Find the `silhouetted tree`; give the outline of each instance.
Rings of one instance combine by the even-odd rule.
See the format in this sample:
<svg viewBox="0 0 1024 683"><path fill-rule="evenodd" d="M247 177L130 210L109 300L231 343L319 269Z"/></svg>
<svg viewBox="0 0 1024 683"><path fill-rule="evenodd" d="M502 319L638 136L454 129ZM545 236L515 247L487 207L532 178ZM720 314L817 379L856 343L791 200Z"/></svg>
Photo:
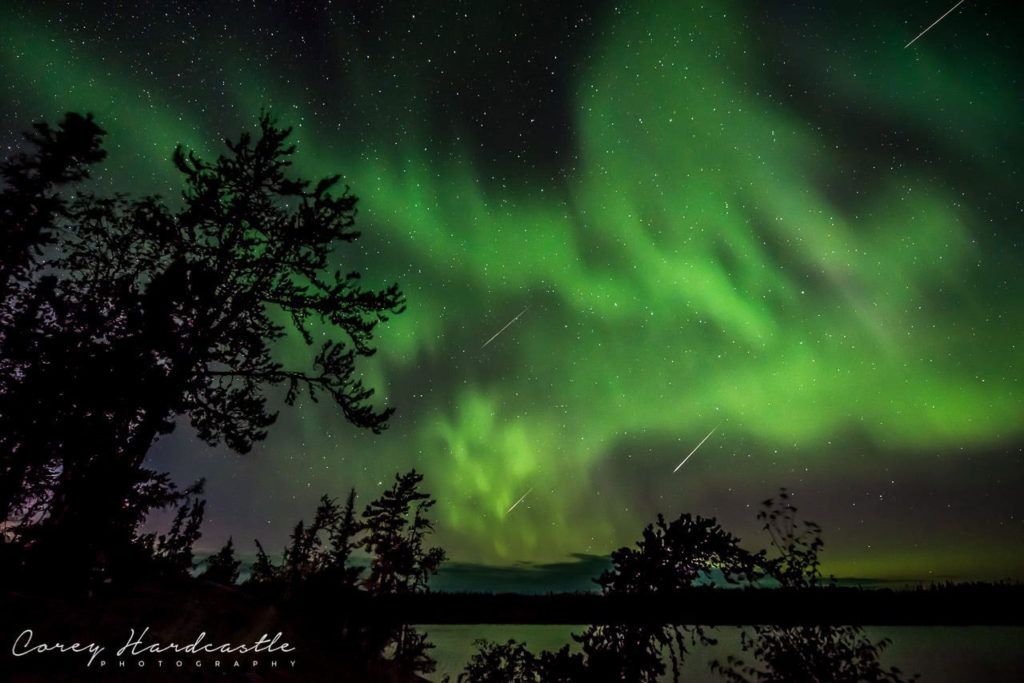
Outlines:
<svg viewBox="0 0 1024 683"><path fill-rule="evenodd" d="M267 388L280 385L284 404L292 405L303 392L315 401L327 395L354 425L381 432L392 409L378 410L368 403L372 393L355 375L355 357L370 355L374 326L403 309L403 298L395 285L377 292L361 288L359 275L329 269L333 247L359 236L353 229L356 199L345 190L332 196L338 176L311 183L286 177L293 148L285 144L289 133L264 116L257 139L247 134L228 144L229 152L211 164L178 148L173 161L185 178L184 207L173 211L156 198L97 197L85 194L51 212L36 233L59 240L59 257L19 301L9 304L0 365L0 463L0 503L6 516L31 512L68 538L89 539L89 532L114 515L140 483L141 463L154 439L172 429L176 416L187 416L203 440L244 452L265 436L277 414L268 408ZM306 363L286 364L276 359L272 346L290 331L318 349ZM30 183L10 184L15 206L32 205ZM38 127L41 143L61 148L60 135ZM73 180L82 176L78 164L59 177Z"/></svg>
<svg viewBox="0 0 1024 683"><path fill-rule="evenodd" d="M596 580L606 595L671 593L719 578L729 583L752 579L757 573L757 558L739 546L739 539L724 530L715 520L684 514L668 524L660 513L655 523L646 527L635 548L624 547L612 553L613 567ZM588 668L594 676L605 676L605 680L655 681L665 674L665 651L672 666L673 680L679 681L681 664L690 648L698 644L711 644L715 642L701 626L630 624L594 625L575 638L582 645Z"/></svg>
<svg viewBox="0 0 1024 683"><path fill-rule="evenodd" d="M822 583L819 554L823 546L819 525L800 520L784 489L777 498L766 500L758 517L768 535L770 552L751 553L739 546L739 541L711 519L684 515L667 525L662 517L647 527L635 548L622 548L612 554L613 567L596 580L606 595L646 595L678 592L713 578L751 586L767 575L788 590L813 591ZM520 680L529 681L598 682L626 681L652 682L664 679L667 657L673 680L680 680L682 663L691 646L715 644L700 626L650 625L642 622L591 626L573 639L581 644L582 654L570 654L567 646L556 653L544 652L536 656L514 640L503 645L478 640L478 649L458 681ZM712 671L735 683L751 681L807 683L860 681L894 683L906 680L898 668L882 668L879 658L889 640L873 641L857 626L787 626L759 625L741 633L741 650L752 659L734 655L712 663Z"/></svg>
<svg viewBox="0 0 1024 683"><path fill-rule="evenodd" d="M353 487L348 495L345 507L336 522L329 530L330 553L328 565L325 574L325 581L330 585L345 589L354 590L364 568L351 565L350 560L354 551L362 546L362 542L357 537L364 527L356 517L355 508L356 491Z"/></svg>
<svg viewBox="0 0 1024 683"><path fill-rule="evenodd" d="M708 582L718 577L731 584L750 579L757 574L757 558L739 546L739 539L723 529L715 520L685 513L668 524L660 513L655 523L647 526L635 548L624 547L612 552L612 568L606 571L596 581L607 594L669 592L691 587L702 581Z"/></svg>
<svg viewBox="0 0 1024 683"><path fill-rule="evenodd" d="M588 680L587 675L586 661L583 655L579 653L570 653L569 646L567 644L555 652L545 651L541 652L538 658L539 663L540 679L546 683L571 683Z"/></svg>
<svg viewBox="0 0 1024 683"><path fill-rule="evenodd" d="M193 545L199 538L205 510L205 499L201 498L205 484L205 480L199 480L177 497L176 512L169 531L165 534L148 533L137 537L135 543L146 549L148 555L157 561L160 566L171 573L185 575L191 571L195 565L193 550Z"/></svg>
<svg viewBox="0 0 1024 683"><path fill-rule="evenodd" d="M743 657L731 655L724 661L713 661L712 669L734 683L757 681L765 683L808 683L832 680L837 683L876 682L898 683L906 680L898 667L883 668L878 657L891 642L887 639L873 641L866 636L861 627L849 625L810 625L794 626L756 625L741 634L741 650L753 656L753 661L745 661ZM784 588L806 591L815 590L822 582L819 554L823 546L820 526L812 522L798 520L796 507L790 502L788 492L783 488L777 497L765 501L758 515L768 536L772 555L763 559L766 573ZM834 578L827 582L834 586Z"/></svg>
<svg viewBox="0 0 1024 683"><path fill-rule="evenodd" d="M0 522L20 518L21 525L36 521L46 510L53 481L59 473L59 449L54 447L52 435L59 425L56 377L66 384L72 382L60 362L61 340L53 337L55 278L43 276L47 266L36 257L55 242L60 230L59 222L70 217L69 201L62 193L64 187L89 177L90 166L106 157L101 145L103 133L90 116L68 113L55 130L45 123L36 124L25 136L32 148L0 163L4 186L0 193L0 385Z"/></svg>
<svg viewBox="0 0 1024 683"><path fill-rule="evenodd" d="M363 511L363 526L366 532L363 545L372 556L368 576L363 583L372 594L408 593L428 590L429 577L436 573L446 554L441 548L424 548L425 538L434 528L426 513L437 503L428 493L417 491L423 476L414 470L403 475L396 474L396 483Z"/></svg>
<svg viewBox="0 0 1024 683"><path fill-rule="evenodd" d="M788 491L783 487L776 498L771 498L763 502L757 518L764 523L762 528L769 535L769 546L775 555L765 559L764 564L768 574L786 588L811 588L819 585L822 580L819 555L824 546L821 527L817 523L805 520L799 521L797 515L798 509L790 503Z"/></svg>
<svg viewBox="0 0 1024 683"><path fill-rule="evenodd" d="M208 558L205 569L200 578L230 586L237 583L240 573L241 562L236 558L233 545L233 541L230 537L222 549Z"/></svg>
<svg viewBox="0 0 1024 683"><path fill-rule="evenodd" d="M395 484L365 508L360 522L355 516L356 491L351 489L343 509L327 495L321 496L313 522L298 521L279 564L275 566L257 540L257 557L247 584L277 594L297 603L304 601L313 606L322 596L348 592L377 597L426 591L430 576L436 573L444 557L443 549L426 547L427 535L434 530L427 514L435 502L430 495L417 489L423 477L414 470L406 474L396 474ZM429 673L436 664L426 653L433 647L424 634L406 624L396 623L386 615L369 616L353 612L334 615L323 627L345 641L339 645L368 657L386 656L408 674ZM358 582L363 567L351 566L352 553L361 547L370 553L370 572L364 581Z"/></svg>
<svg viewBox="0 0 1024 683"><path fill-rule="evenodd" d="M390 643L385 652L400 669L408 675L432 673L436 668L436 661L427 653L436 646L428 640L428 634L423 632L408 624L401 624L392 631Z"/></svg>
<svg viewBox="0 0 1024 683"><path fill-rule="evenodd" d="M272 563L259 540L254 540L257 550L257 557L251 569L249 579L247 583L260 586L266 586L275 584L280 579L280 573L279 568Z"/></svg>
<svg viewBox="0 0 1024 683"><path fill-rule="evenodd" d="M568 644L556 652L543 651L537 656L527 649L525 644L511 639L503 645L483 638L473 642L478 649L456 680L460 683L483 683L513 681L523 683L575 683L602 679L594 678L593 672L588 669L583 654L570 653ZM447 682L451 679L447 675L443 680Z"/></svg>
<svg viewBox="0 0 1024 683"><path fill-rule="evenodd" d="M312 522L308 526L303 519L297 523L283 552L280 566L274 566L257 540L257 560L253 567L250 580L255 584L277 584L289 594L297 588L310 588L314 590L354 590L362 568L350 565L352 551L364 543L357 536L362 527L355 515L355 490L351 489L343 511L334 499L324 494L320 499Z"/></svg>
<svg viewBox="0 0 1024 683"><path fill-rule="evenodd" d="M477 647L477 651L457 679L459 683L524 683L545 682L541 675L539 658L527 649L525 644L510 639L505 645L483 639L475 640L473 645Z"/></svg>
<svg viewBox="0 0 1024 683"><path fill-rule="evenodd" d="M68 201L59 193L62 186L88 178L91 165L103 160L106 154L101 145L104 132L94 121L91 114L84 116L69 112L55 129L44 123L37 123L25 136L34 150L15 155L0 164L0 174L5 186L0 193L0 290L6 297L9 281L13 278L24 278L31 261L46 246L53 242L56 230L55 220L66 215Z"/></svg>
<svg viewBox="0 0 1024 683"><path fill-rule="evenodd" d="M433 524L426 515L436 502L429 494L417 490L423 476L414 470L404 474L396 474L395 484L364 509L362 525L365 532L363 546L371 555L369 572L363 584L372 595L411 593L428 590L429 577L436 573L446 554L441 548L425 548L426 535L433 531ZM425 637L409 625L395 625L389 639L393 652L392 657L405 671L429 673L436 667L434 661L425 654L427 650L434 647Z"/></svg>
<svg viewBox="0 0 1024 683"><path fill-rule="evenodd" d="M572 638L581 644L582 654L570 654L568 646L555 653L543 652L536 657L515 641L502 645L483 641L460 680L499 680L522 673L524 680L559 681L627 681L644 683L662 680L666 672L666 659L671 664L673 680L680 680L682 663L692 646L715 644L703 627L668 624L629 623L593 625ZM760 576L764 553L752 554L741 547L737 538L723 529L715 520L684 514L668 524L660 514L654 524L648 525L634 548L624 547L612 553L612 567L595 580L607 596L673 594L714 580L734 584L753 581Z"/></svg>
<svg viewBox="0 0 1024 683"><path fill-rule="evenodd" d="M307 580L325 571L331 563L333 558L324 544L324 539L329 536L340 520L340 514L335 501L324 495L320 500L312 523L307 527L303 521L298 522L291 536L291 541L284 551L282 569L285 578L290 585L295 585Z"/></svg>
<svg viewBox="0 0 1024 683"><path fill-rule="evenodd" d="M725 663L714 662L711 667L727 680L739 683L754 681L765 683L816 683L822 681L833 681L837 683L897 683L918 678L914 676L906 678L897 667L884 668L878 658L890 642L888 638L873 642L858 626L808 626L786 627L763 625L741 633L741 649L753 656L754 662L745 662L742 657L730 656Z"/></svg>

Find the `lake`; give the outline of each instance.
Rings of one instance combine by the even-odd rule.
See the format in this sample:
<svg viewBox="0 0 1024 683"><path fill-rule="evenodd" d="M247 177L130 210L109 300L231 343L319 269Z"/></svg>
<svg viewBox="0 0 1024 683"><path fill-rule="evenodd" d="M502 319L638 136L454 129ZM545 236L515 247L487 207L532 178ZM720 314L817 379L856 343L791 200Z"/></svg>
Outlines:
<svg viewBox="0 0 1024 683"><path fill-rule="evenodd" d="M985 681L989 683L1016 683L1024 680L1024 627L997 627L888 626L865 628L865 633L874 641L887 637L893 642L883 653L881 660L884 667L896 666L906 673L919 673L922 683L961 683L967 681ZM429 633L429 640L437 646L431 653L437 663L437 671L426 678L439 682L448 673L454 681L476 649L472 642L480 637L504 643L511 638L526 643L532 651L556 650L567 643L575 645L569 634L582 632L586 626L560 625L475 624L471 625L430 625L417 627ZM694 648L681 670L685 681L723 681L709 672L709 662L716 657L723 659L729 653L739 654L739 628L721 626L710 633L720 641L714 648Z"/></svg>

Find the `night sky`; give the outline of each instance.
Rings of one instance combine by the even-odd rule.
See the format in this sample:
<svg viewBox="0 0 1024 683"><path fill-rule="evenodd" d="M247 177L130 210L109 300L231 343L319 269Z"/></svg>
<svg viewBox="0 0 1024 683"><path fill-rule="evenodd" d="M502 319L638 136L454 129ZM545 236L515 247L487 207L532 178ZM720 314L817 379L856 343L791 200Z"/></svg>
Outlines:
<svg viewBox="0 0 1024 683"><path fill-rule="evenodd" d="M357 432L331 404L303 402L283 413L268 439L244 457L202 445L185 424L156 445L148 463L184 483L207 476L208 509L203 547L218 548L230 534L245 552L254 536L275 549L324 492L341 497L354 485L364 505L400 472L416 466L436 499L437 542L462 564L564 563L632 543L658 512L709 514L758 547L757 505L785 485L804 514L825 526L825 570L839 576L908 579L1024 577L1024 273L1021 243L1024 220L1024 11L968 0L908 48L903 46L952 6L953 0L882 3L544 2L521 3L212 2L132 3L7 2L0 10L3 150L20 150L19 130L69 111L93 112L107 132L108 159L95 177L98 189L179 198L181 185L169 160L177 142L213 157L224 138L255 127L261 108L295 128L298 175L342 174L359 200L361 241L338 250L338 267L360 270L369 286L398 282L407 294L409 310L378 329L378 354L360 366L379 403L398 409L384 435ZM280 358L299 363L310 351L296 338L280 348ZM673 469L714 429L683 467Z"/></svg>

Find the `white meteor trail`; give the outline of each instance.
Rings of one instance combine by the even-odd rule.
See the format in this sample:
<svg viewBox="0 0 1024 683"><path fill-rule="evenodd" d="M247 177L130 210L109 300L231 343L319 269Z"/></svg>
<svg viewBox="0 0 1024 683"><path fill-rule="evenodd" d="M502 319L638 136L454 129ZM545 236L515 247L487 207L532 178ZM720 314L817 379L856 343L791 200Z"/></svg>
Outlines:
<svg viewBox="0 0 1024 683"><path fill-rule="evenodd" d="M533 491L532 487L507 510L506 514L510 513Z"/></svg>
<svg viewBox="0 0 1024 683"><path fill-rule="evenodd" d="M964 0L960 0L954 6L925 29L908 43L903 49L907 48L935 26L964 2Z"/></svg>
<svg viewBox="0 0 1024 683"><path fill-rule="evenodd" d="M481 347L481 349L485 348L489 344L517 320L529 309L526 307L503 327L484 343Z"/></svg>
<svg viewBox="0 0 1024 683"><path fill-rule="evenodd" d="M677 472L687 461L710 437L717 429L717 425L715 428L711 430L683 460L677 466L673 471L673 473Z"/></svg>

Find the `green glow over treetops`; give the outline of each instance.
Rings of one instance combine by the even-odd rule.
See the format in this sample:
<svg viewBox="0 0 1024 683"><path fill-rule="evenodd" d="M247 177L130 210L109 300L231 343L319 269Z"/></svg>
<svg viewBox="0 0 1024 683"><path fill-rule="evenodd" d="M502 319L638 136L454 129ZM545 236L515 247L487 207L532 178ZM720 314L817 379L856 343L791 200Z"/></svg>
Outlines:
<svg viewBox="0 0 1024 683"><path fill-rule="evenodd" d="M334 434L342 420L313 406L266 444L270 454L297 440L316 462L336 462L311 477L336 494L354 484L362 493L411 462L426 473L427 488L438 498L440 540L452 557L487 561L555 559L576 551L604 552L632 540L658 508L670 515L703 500L701 490L742 489L752 504L781 484L800 491L796 471L812 460L815 482L853 477L871 487L891 476L862 464L863 453L908 477L938 452L1005 447L1022 434L1019 337L1024 326L1018 254L1002 249L998 237L1019 230L1020 214L1011 212L1000 122L1024 121L1024 108L994 68L973 69L925 41L903 53L904 26L875 28L875 49L827 52L815 41L797 50L807 61L796 70L821 91L794 95L777 87L773 47L732 4L707 9L651 3L604 19L601 34L572 69L573 163L557 183L528 173L498 181L465 140L431 136L430 118L414 72L380 95L354 102L352 120L336 127L305 112L301 83L247 69L235 50L226 50L224 101L241 126L263 105L295 125L302 174L344 173L359 201L366 262L359 264L371 285L398 280L408 294L409 309L379 332L380 353L366 367L367 381L398 409L391 432L378 439ZM178 141L207 150L228 121L211 126L197 106L184 106L83 47L67 45L40 22L26 22L0 52L4 69L23 85L33 114L54 108L92 110L122 148L122 164L158 187L172 186L169 151ZM909 147L892 164L871 133L836 132L839 113L875 109L899 132L945 145L941 164ZM936 542L883 563L848 550L834 565L853 575L862 570L910 576L946 554ZM956 170L970 156L971 187L990 182L991 203L967 201ZM671 469L713 427L721 426L703 452L672 478ZM373 64L343 70L348 84L375 82ZM831 30L838 44L868 24L858 18ZM526 307L527 312L483 350L483 342ZM1021 566L1020 550L1000 554L1001 567ZM958 571L973 565L960 553L945 565ZM846 547L824 518L826 540ZM984 538L970 551L983 555L994 542ZM531 488L530 496L509 515L506 510ZM69 91L60 79L89 84ZM879 529L878 544L898 532ZM306 353L298 343L281 352Z"/></svg>

